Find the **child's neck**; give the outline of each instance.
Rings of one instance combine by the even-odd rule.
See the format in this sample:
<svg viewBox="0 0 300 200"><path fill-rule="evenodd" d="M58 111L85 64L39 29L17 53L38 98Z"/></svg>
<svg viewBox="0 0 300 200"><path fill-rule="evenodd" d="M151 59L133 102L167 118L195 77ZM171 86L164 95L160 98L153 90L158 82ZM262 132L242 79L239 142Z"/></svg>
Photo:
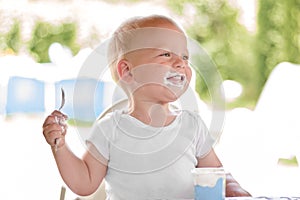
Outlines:
<svg viewBox="0 0 300 200"><path fill-rule="evenodd" d="M144 102L140 102L134 104L130 106L130 109L129 114L133 117L137 119L146 124L150 125L154 127L159 127L166 126L172 123L172 122L176 117L169 109L169 104L167 103L164 104Z"/></svg>

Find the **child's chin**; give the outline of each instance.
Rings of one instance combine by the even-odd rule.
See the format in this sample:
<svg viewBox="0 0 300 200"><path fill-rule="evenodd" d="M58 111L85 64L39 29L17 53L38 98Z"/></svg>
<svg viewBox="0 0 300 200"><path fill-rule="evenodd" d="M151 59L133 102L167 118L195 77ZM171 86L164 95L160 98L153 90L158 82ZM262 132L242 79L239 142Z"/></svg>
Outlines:
<svg viewBox="0 0 300 200"><path fill-rule="evenodd" d="M172 94L173 92L176 97L177 95L177 98L181 98L179 97L187 90L187 86L186 85L182 86L178 87L180 86L168 86L172 92Z"/></svg>
<svg viewBox="0 0 300 200"><path fill-rule="evenodd" d="M169 94L170 102L172 102L177 101L183 94L186 90L186 88L178 89L180 88L174 87L176 88L172 88L170 89L169 87L169 91L170 95Z"/></svg>

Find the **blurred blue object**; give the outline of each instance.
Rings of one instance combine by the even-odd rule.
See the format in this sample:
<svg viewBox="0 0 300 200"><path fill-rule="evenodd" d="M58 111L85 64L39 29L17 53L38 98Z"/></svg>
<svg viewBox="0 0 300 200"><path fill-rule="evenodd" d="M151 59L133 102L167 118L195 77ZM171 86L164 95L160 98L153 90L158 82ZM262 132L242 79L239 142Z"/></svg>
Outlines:
<svg viewBox="0 0 300 200"><path fill-rule="evenodd" d="M44 82L35 79L15 76L9 78L7 89L6 110L6 114L23 113L41 113L45 112L44 98L45 92L45 86Z"/></svg>
<svg viewBox="0 0 300 200"><path fill-rule="evenodd" d="M107 91L107 85L110 85L112 83L98 81L98 80L90 78L79 78L77 79L72 79L62 80L55 83L55 105L57 110L59 108L62 100L61 93L61 87L65 92L65 104L61 111L66 114L67 114L70 119L74 119L82 121L90 122L95 120L98 116L108 105L110 101L104 99L109 96L105 91Z"/></svg>
<svg viewBox="0 0 300 200"><path fill-rule="evenodd" d="M0 83L0 115L4 115L6 111L5 110L6 93L5 89L4 91L4 85L3 87Z"/></svg>

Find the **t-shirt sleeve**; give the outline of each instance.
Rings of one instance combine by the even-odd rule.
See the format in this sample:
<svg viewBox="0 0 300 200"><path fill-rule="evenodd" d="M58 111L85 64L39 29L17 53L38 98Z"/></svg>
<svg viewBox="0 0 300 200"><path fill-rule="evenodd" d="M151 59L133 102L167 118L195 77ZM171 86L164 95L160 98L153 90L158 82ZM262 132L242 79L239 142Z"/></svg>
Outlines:
<svg viewBox="0 0 300 200"><path fill-rule="evenodd" d="M198 129L196 135L196 157L201 158L208 154L211 150L215 142L215 141L211 135L207 127L199 115L196 119L197 120L196 124L197 122Z"/></svg>
<svg viewBox="0 0 300 200"><path fill-rule="evenodd" d="M109 138L108 140L106 133L105 135L105 131L101 125L102 124L98 121L96 121L93 125L92 127L90 136L86 141L87 146L89 146L89 144L92 144L96 149L105 159L109 160Z"/></svg>

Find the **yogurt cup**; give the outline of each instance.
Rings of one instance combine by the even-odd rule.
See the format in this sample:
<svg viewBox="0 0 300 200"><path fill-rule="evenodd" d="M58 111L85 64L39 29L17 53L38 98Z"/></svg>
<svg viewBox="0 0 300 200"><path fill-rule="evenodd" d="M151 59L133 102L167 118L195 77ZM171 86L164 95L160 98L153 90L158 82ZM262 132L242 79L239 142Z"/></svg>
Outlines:
<svg viewBox="0 0 300 200"><path fill-rule="evenodd" d="M224 200L225 198L225 192L226 176L225 172L223 168L196 168L192 170L192 172L194 179L194 199L197 200Z"/></svg>

